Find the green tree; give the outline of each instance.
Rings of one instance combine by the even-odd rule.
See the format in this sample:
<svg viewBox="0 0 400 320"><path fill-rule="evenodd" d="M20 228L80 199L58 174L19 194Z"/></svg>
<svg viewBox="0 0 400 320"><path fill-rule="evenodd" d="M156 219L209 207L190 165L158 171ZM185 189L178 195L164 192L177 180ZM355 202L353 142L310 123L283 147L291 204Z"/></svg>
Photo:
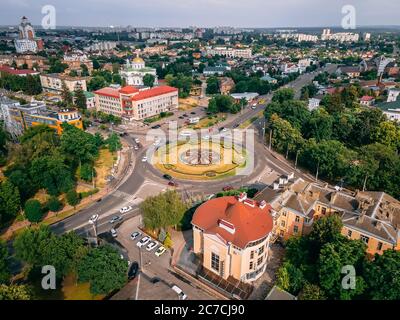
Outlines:
<svg viewBox="0 0 400 320"><path fill-rule="evenodd" d="M30 287L26 285L12 285L6 286L8 285L1 284L0 287L0 300L28 300L32 299L32 291Z"/></svg>
<svg viewBox="0 0 400 320"><path fill-rule="evenodd" d="M86 256L82 258L78 265L78 282L90 282L90 291L94 294L108 294L115 290L121 289L125 284L127 280L127 265L125 260L121 259L120 255L116 249L109 245L104 245L90 250Z"/></svg>
<svg viewBox="0 0 400 320"><path fill-rule="evenodd" d="M62 204L60 200L55 196L53 196L48 200L46 205L49 210L53 212L57 212L61 210L62 208Z"/></svg>
<svg viewBox="0 0 400 320"><path fill-rule="evenodd" d="M371 134L371 141L377 142L382 144L396 151L400 146L400 128L398 124L393 121L384 121L379 123L379 124Z"/></svg>
<svg viewBox="0 0 400 320"><path fill-rule="evenodd" d="M43 217L43 213L41 205L39 201L35 199L29 199L25 204L24 210L26 218L31 222L36 223L40 222L41 221Z"/></svg>
<svg viewBox="0 0 400 320"><path fill-rule="evenodd" d="M278 286L284 290L289 292L295 295L300 291L303 286L304 282L304 278L301 270L296 267L289 262L284 262L283 266L278 270L277 277L277 282Z"/></svg>
<svg viewBox="0 0 400 320"><path fill-rule="evenodd" d="M80 168L80 177L81 179L86 181L91 182L92 180L96 175L95 169L91 163L84 163Z"/></svg>
<svg viewBox="0 0 400 320"><path fill-rule="evenodd" d="M19 191L17 187L13 185L10 181L7 180L1 183L0 190L0 216L3 220L3 217L8 218L16 217L19 212L20 212L21 208L21 204Z"/></svg>
<svg viewBox="0 0 400 320"><path fill-rule="evenodd" d="M86 97L82 88L78 86L74 92L75 104L81 111L87 109L86 101Z"/></svg>
<svg viewBox="0 0 400 320"><path fill-rule="evenodd" d="M330 114L326 112L322 107L312 111L310 116L307 120L303 129L304 137L307 138L315 138L318 142L322 140L327 140L331 139L332 133L333 118Z"/></svg>
<svg viewBox="0 0 400 320"><path fill-rule="evenodd" d="M62 81L62 91L61 95L63 102L64 106L68 107L73 105L73 96L72 94L66 85L64 81Z"/></svg>
<svg viewBox="0 0 400 320"><path fill-rule="evenodd" d="M109 135L105 142L108 146L109 150L114 153L122 148L122 143L121 145L120 137L115 133L113 133Z"/></svg>
<svg viewBox="0 0 400 320"><path fill-rule="evenodd" d="M218 78L213 76L214 77L209 77L207 80L207 84L206 93L209 94L216 94L220 93L219 82Z"/></svg>
<svg viewBox="0 0 400 320"><path fill-rule="evenodd" d="M0 240L0 284L6 284L8 283L11 276L11 275L8 264L9 254L7 246L5 242L6 241Z"/></svg>
<svg viewBox="0 0 400 320"><path fill-rule="evenodd" d="M146 74L143 78L143 82L144 86L151 87L155 86L154 85L155 80L155 76L151 74Z"/></svg>
<svg viewBox="0 0 400 320"><path fill-rule="evenodd" d="M69 190L66 194L67 203L72 206L75 207L79 202L79 197L75 189Z"/></svg>
<svg viewBox="0 0 400 320"><path fill-rule="evenodd" d="M278 90L274 93L272 100L273 102L277 102L282 103L286 101L293 100L295 94L293 89L287 88L283 88Z"/></svg>
<svg viewBox="0 0 400 320"><path fill-rule="evenodd" d="M298 296L299 301L300 300L327 300L323 291L319 286L314 284L306 283L300 292Z"/></svg>

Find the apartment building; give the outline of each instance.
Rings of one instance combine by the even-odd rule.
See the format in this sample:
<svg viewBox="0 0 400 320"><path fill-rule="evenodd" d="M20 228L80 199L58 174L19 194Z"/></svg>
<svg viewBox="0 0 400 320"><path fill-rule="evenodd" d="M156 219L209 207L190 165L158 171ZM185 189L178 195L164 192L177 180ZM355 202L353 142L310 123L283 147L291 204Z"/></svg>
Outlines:
<svg viewBox="0 0 400 320"><path fill-rule="evenodd" d="M231 58L239 58L248 59L252 58L252 49L248 48L238 48L218 47L207 47L206 50L206 54L212 56L216 55L225 56Z"/></svg>
<svg viewBox="0 0 400 320"><path fill-rule="evenodd" d="M273 225L270 207L265 201L258 202L247 198L246 192L238 196L228 196L209 200L197 208L192 220L193 230L193 250L201 259L203 267L222 279L232 278L244 282L252 282L259 278L265 271L268 259L270 237Z"/></svg>
<svg viewBox="0 0 400 320"><path fill-rule="evenodd" d="M55 74L48 74L40 75L40 79L43 90L48 92L61 93L62 91L62 83L64 82L69 91L73 92L76 88L80 87L83 91L87 91L87 77L73 77L66 75L53 73Z"/></svg>
<svg viewBox="0 0 400 320"><path fill-rule="evenodd" d="M271 204L274 223L273 239L281 238L287 239L293 236L306 234L310 232L314 221L318 220L320 217L332 214L340 215L343 223L342 234L351 239L358 239L366 243L368 254L372 255L376 253L381 254L387 249L400 249L400 202L383 192L374 192L370 191L350 193L337 188L331 188L327 184L323 185L307 182L300 178L294 179L293 175L282 177L271 186L266 188L256 196L255 201L265 201Z"/></svg>
<svg viewBox="0 0 400 320"><path fill-rule="evenodd" d="M116 87L109 87L103 88L94 92L95 96L95 103L97 111L102 111L102 112L131 120L140 120L157 115L163 112L175 111L178 107L178 89L168 86L162 86L150 88L139 89L132 86L126 86L122 88Z"/></svg>

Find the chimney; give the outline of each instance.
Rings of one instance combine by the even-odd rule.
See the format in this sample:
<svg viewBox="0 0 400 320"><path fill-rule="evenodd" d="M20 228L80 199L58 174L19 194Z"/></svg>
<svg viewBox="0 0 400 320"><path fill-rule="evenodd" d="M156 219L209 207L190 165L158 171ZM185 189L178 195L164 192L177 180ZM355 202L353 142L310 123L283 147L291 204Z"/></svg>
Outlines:
<svg viewBox="0 0 400 320"><path fill-rule="evenodd" d="M246 192L242 192L238 197L238 201L241 202L242 202L247 199L247 194Z"/></svg>

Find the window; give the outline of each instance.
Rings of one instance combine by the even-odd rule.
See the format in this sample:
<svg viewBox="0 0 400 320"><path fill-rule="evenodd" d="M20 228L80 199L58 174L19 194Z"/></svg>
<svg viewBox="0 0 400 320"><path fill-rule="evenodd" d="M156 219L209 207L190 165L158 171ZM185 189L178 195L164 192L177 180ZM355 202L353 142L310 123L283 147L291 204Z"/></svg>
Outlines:
<svg viewBox="0 0 400 320"><path fill-rule="evenodd" d="M363 235L362 234L360 238L361 240L362 241L367 244L368 244L369 240L369 237Z"/></svg>
<svg viewBox="0 0 400 320"><path fill-rule="evenodd" d="M323 206L321 211L324 216L326 213L326 208L324 207Z"/></svg>
<svg viewBox="0 0 400 320"><path fill-rule="evenodd" d="M257 261L257 262L258 267L261 263L262 265L263 259L262 255Z"/></svg>
<svg viewBox="0 0 400 320"><path fill-rule="evenodd" d="M260 247L258 251L258 255L259 255L263 254L264 250L264 246Z"/></svg>
<svg viewBox="0 0 400 320"><path fill-rule="evenodd" d="M218 255L214 253L212 253L211 256L211 268L218 272L219 272L220 268L220 260Z"/></svg>
<svg viewBox="0 0 400 320"><path fill-rule="evenodd" d="M301 217L297 216L296 215L295 222L300 222L300 218Z"/></svg>
<svg viewBox="0 0 400 320"><path fill-rule="evenodd" d="M350 230L348 230L347 235L350 239L352 235L352 231Z"/></svg>
<svg viewBox="0 0 400 320"><path fill-rule="evenodd" d="M249 269L252 270L254 265L252 261L249 263Z"/></svg>
<svg viewBox="0 0 400 320"><path fill-rule="evenodd" d="M284 235L284 231L282 229L279 233L282 238Z"/></svg>
<svg viewBox="0 0 400 320"><path fill-rule="evenodd" d="M297 234L298 232L298 226L294 226L293 230L294 234Z"/></svg>
<svg viewBox="0 0 400 320"><path fill-rule="evenodd" d="M382 250L382 246L383 246L382 242L378 242L377 249L378 251Z"/></svg>
<svg viewBox="0 0 400 320"><path fill-rule="evenodd" d="M285 221L281 221L281 227L285 227Z"/></svg>
<svg viewBox="0 0 400 320"><path fill-rule="evenodd" d="M250 255L250 259L253 259L254 257L254 251L251 251Z"/></svg>
<svg viewBox="0 0 400 320"><path fill-rule="evenodd" d="M287 214L286 211L283 211L282 214L284 216L288 215Z"/></svg>

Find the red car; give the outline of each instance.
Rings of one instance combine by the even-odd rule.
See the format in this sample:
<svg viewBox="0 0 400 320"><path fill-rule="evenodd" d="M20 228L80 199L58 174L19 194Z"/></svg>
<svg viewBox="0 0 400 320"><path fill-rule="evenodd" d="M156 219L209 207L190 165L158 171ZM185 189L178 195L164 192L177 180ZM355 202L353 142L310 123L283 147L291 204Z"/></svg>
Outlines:
<svg viewBox="0 0 400 320"><path fill-rule="evenodd" d="M225 191L229 191L235 189L231 186L225 186L225 188L224 186L222 190Z"/></svg>
<svg viewBox="0 0 400 320"><path fill-rule="evenodd" d="M170 181L168 182L168 186L177 187L178 185L176 182Z"/></svg>

